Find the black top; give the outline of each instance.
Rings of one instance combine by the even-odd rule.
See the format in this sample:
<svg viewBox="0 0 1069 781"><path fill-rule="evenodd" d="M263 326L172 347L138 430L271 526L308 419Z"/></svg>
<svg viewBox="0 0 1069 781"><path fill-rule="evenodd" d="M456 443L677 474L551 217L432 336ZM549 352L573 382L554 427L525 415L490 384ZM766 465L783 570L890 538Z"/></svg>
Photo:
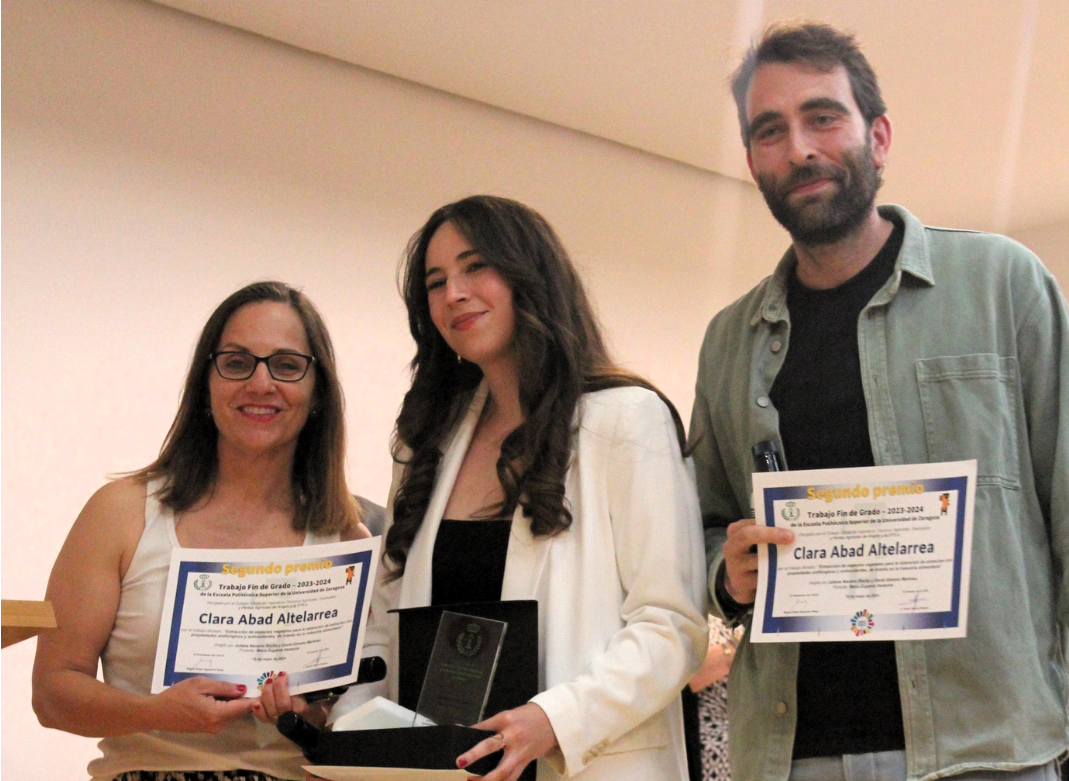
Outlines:
<svg viewBox="0 0 1069 781"><path fill-rule="evenodd" d="M896 220L892 234L875 258L853 278L830 290L809 290L793 274L788 285L787 303L790 316L789 350L769 395L779 414L779 427L789 470L874 466L862 380L858 342L858 320L862 310L890 276L903 241L904 225ZM793 759L905 749L905 742L894 645L891 641L861 642L801 642L797 684L797 723Z"/></svg>
<svg viewBox="0 0 1069 781"><path fill-rule="evenodd" d="M432 605L448 605L458 603L500 601L507 551L511 530L511 519L498 520L442 520L435 541L432 563Z"/></svg>

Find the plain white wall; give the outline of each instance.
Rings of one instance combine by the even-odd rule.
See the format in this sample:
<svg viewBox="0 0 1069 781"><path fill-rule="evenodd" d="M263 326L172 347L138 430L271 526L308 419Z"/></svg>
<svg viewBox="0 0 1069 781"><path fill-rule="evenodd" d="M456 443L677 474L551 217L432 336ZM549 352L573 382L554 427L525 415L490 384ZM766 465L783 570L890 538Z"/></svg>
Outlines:
<svg viewBox="0 0 1069 781"><path fill-rule="evenodd" d="M273 276L303 287L323 312L335 341L348 404L349 474L353 489L383 503L389 478L388 438L405 385L412 348L395 282L396 264L406 240L438 205L468 194L489 191L530 203L555 225L583 273L619 360L658 383L688 415L698 347L709 316L764 276L787 243L752 187L604 141L416 86L136 0L5 0L3 8L3 203L2 594L7 599L41 599L54 557L81 505L109 474L142 466L154 457L170 424L196 335L216 303L245 282ZM2 652L3 777L65 780L83 776L95 742L40 728L29 706L33 640Z"/></svg>
<svg viewBox="0 0 1069 781"><path fill-rule="evenodd" d="M1069 219L1051 224L1039 226L1015 232L1010 235L1038 255L1057 280L1064 294L1069 288Z"/></svg>

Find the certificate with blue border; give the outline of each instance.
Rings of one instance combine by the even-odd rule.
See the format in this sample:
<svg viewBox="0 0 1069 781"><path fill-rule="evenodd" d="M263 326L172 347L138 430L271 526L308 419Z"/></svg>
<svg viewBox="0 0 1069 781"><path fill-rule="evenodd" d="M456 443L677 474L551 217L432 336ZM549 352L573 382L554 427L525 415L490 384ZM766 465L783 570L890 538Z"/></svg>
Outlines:
<svg viewBox="0 0 1069 781"><path fill-rule="evenodd" d="M758 545L758 584L750 642L913 640L962 637L966 636L976 470L976 460L960 462L787 472L757 473L753 476L756 524L792 529L796 540L787 546Z"/></svg>
<svg viewBox="0 0 1069 781"><path fill-rule="evenodd" d="M286 548L225 550L175 548L172 552L151 691L155 694L185 679L200 676L246 685L248 696L257 696L265 680L285 671L291 693L327 689L355 682L380 547L380 537L362 540Z"/></svg>

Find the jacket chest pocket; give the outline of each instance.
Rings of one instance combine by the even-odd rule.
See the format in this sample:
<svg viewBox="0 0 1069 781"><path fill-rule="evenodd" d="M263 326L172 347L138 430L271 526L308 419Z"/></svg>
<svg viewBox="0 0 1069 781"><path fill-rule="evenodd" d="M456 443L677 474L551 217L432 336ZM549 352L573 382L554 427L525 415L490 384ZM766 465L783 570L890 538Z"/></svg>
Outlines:
<svg viewBox="0 0 1069 781"><path fill-rule="evenodd" d="M929 459L934 462L977 459L978 484L993 484L1012 489L1019 489L1019 460L1017 426L1020 399L1017 359L993 354L973 354L920 360L915 363Z"/></svg>

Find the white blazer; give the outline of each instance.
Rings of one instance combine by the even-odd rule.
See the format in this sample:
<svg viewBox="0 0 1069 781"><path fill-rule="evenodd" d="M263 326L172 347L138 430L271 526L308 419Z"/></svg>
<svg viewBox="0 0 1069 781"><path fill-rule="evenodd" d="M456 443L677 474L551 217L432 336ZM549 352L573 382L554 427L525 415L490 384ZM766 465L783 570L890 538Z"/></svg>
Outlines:
<svg viewBox="0 0 1069 781"><path fill-rule="evenodd" d="M667 781L687 778L679 692L704 660L708 629L704 613L705 561L700 516L691 466L682 458L669 410L656 394L636 386L590 393L581 398L574 455L565 479L566 500L574 518L571 528L551 538L534 538L519 507L513 519L502 589L502 600L538 599L540 692L533 700L547 713L561 750L538 762L538 781L582 775L589 781ZM381 580L375 592L363 655L387 658L389 698L397 698L397 618L388 609L430 605L432 556L437 530L487 395L483 384L445 447L436 486L423 521L409 552L404 577L389 584ZM354 687L335 705L332 720L383 690L375 685ZM392 521L392 504L403 465L396 466L389 502L387 528Z"/></svg>

